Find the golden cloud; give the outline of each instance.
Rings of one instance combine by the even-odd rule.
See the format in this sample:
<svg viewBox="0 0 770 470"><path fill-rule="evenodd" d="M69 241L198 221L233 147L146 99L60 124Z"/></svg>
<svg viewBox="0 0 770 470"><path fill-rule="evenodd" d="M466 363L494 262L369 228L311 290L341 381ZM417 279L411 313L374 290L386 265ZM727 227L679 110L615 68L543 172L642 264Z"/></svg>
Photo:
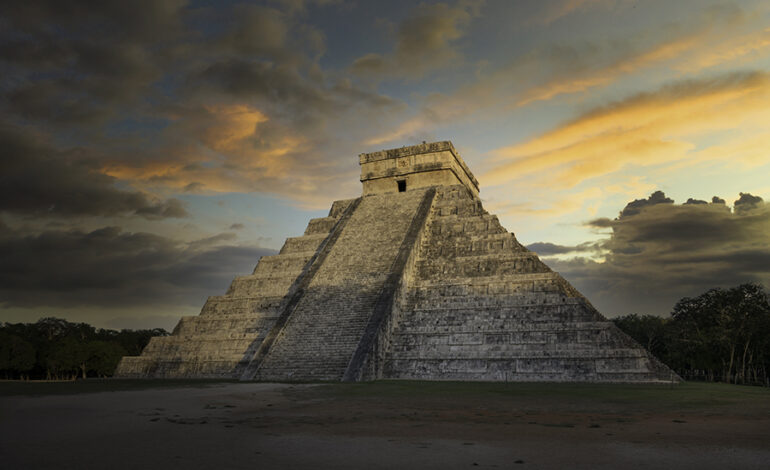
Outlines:
<svg viewBox="0 0 770 470"><path fill-rule="evenodd" d="M607 85L614 82L622 75L628 75L644 68L678 57L698 45L700 38L699 34L677 39L659 44L648 50L633 56L627 57L605 67L587 73L582 76L573 77L569 73L565 78L560 77L541 86L535 87L527 91L521 99L517 102L517 106L524 106L537 101L549 100L559 95L581 92L595 87Z"/></svg>
<svg viewBox="0 0 770 470"><path fill-rule="evenodd" d="M555 218L581 210L587 203L600 199L606 192L598 187L591 187L582 191L567 195L561 194L546 198L539 199L535 202L530 201L518 203L491 201L487 204L489 211L501 217L509 217L524 216L527 220L533 217L540 218ZM589 212L594 211L593 206L589 206Z"/></svg>
<svg viewBox="0 0 770 470"><path fill-rule="evenodd" d="M616 2L610 0L561 0L550 5L546 11L542 21L545 25L553 22L572 13L581 9L594 6L599 4L612 5Z"/></svg>
<svg viewBox="0 0 770 470"><path fill-rule="evenodd" d="M749 60L755 60L761 57L767 56L770 51L770 27L763 30L747 34L717 38L705 47L700 48L694 53L689 55L673 67L677 70L684 73L693 72L717 66L726 63L734 63Z"/></svg>
<svg viewBox="0 0 770 470"><path fill-rule="evenodd" d="M491 72L478 70L476 81L451 93L436 93L426 96L419 113L394 124L370 138L364 144L377 145L404 139L419 140L444 123L478 119L488 119L510 113L513 109L564 96L586 92L620 83L624 78L636 76L641 73L659 73L679 76L722 65L731 65L766 56L770 50L770 28L758 27L752 15L722 16L702 15L699 26L677 36L662 40L656 39L663 31L648 32L637 37L640 43L648 43L651 36L653 43L638 50L631 50L621 42L609 49L602 47L557 46L533 51ZM557 4L551 8L564 14L599 3L589 0L569 0Z"/></svg>
<svg viewBox="0 0 770 470"><path fill-rule="evenodd" d="M529 141L492 152L495 167L480 177L484 185L496 185L511 181L548 175L547 180L570 188L585 180L615 172L630 165L647 166L684 161L695 163L729 154L736 160L767 163L770 155L757 153L763 145L767 148L770 125L770 77L763 73L733 74L710 80L688 81L636 96L607 107L597 109ZM711 144L719 150L696 150L704 143L699 139L716 131L726 132L723 145ZM741 138L730 139L730 133L739 134Z"/></svg>
<svg viewBox="0 0 770 470"><path fill-rule="evenodd" d="M321 203L325 208L329 196L345 196L350 189L345 184L328 184L328 180L343 177L332 169L333 164L313 157L308 141L288 128L272 121L265 113L251 106L239 104L235 105L213 105L187 112L184 118L180 117L169 127L166 146L158 152L164 157L136 163L132 160L122 160L109 163L102 169L104 173L150 192L186 192L207 193L230 192L268 192L288 197L302 207L317 209Z"/></svg>
<svg viewBox="0 0 770 470"><path fill-rule="evenodd" d="M217 151L236 151L243 145L243 141L255 133L257 125L268 120L267 116L258 110L246 105L220 105L216 106L205 106L206 110L212 115L212 120L209 126L204 129L200 139L210 148Z"/></svg>

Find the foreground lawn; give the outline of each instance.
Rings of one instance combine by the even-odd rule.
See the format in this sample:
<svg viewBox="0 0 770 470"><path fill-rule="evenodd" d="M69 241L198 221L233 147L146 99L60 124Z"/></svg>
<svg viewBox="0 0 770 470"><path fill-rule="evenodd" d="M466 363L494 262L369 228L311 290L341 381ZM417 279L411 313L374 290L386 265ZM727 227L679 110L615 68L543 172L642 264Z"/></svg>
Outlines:
<svg viewBox="0 0 770 470"><path fill-rule="evenodd" d="M717 469L734 468L765 470L770 459L770 388L704 383L657 385L384 381L364 383L270 383L188 380L89 380L63 383L0 383L0 453L6 468L75 469L104 468L106 461L112 469L158 468L315 469L321 468L382 470L396 468L445 469L460 468L606 469L677 468Z"/></svg>
<svg viewBox="0 0 770 470"><path fill-rule="evenodd" d="M386 380L360 383L320 383L310 387L289 387L285 393L291 400L320 399L330 402L380 402L408 402L415 406L425 403L451 405L460 403L487 404L492 407L513 405L531 410L583 412L619 412L634 413L657 412L702 412L770 415L770 388L711 383L689 382L676 385L649 385L570 383L509 383L405 381ZM133 391L156 389L212 387L240 383L235 380L137 380L90 379L67 382L0 382L0 396L34 396Z"/></svg>
<svg viewBox="0 0 770 470"><path fill-rule="evenodd" d="M188 379L150 380L95 379L87 379L71 381L0 381L0 396L27 396L60 395L88 393L109 392L141 390L165 388L207 387L217 384L237 382L237 381Z"/></svg>
<svg viewBox="0 0 770 470"><path fill-rule="evenodd" d="M575 412L621 412L634 413L657 412L691 412L770 415L770 388L734 385L719 383L687 382L672 386L668 385L600 384L582 383L505 383L457 382L390 381L343 384L326 384L319 392L330 399L345 399L396 400L404 399L448 402L486 402L491 407L495 405L514 405L536 410Z"/></svg>

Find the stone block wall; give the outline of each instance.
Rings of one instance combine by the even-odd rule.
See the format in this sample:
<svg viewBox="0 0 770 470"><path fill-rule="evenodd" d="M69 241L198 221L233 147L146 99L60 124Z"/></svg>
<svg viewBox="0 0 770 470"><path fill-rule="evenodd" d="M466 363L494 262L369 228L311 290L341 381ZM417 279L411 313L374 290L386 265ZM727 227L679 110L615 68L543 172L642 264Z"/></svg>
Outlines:
<svg viewBox="0 0 770 470"><path fill-rule="evenodd" d="M393 332L384 367L384 378L441 380L651 382L671 379L670 371L606 320L571 286L557 273L553 272L500 225L496 217L483 210L480 201L461 186L439 188L430 224L421 244L398 325Z"/></svg>

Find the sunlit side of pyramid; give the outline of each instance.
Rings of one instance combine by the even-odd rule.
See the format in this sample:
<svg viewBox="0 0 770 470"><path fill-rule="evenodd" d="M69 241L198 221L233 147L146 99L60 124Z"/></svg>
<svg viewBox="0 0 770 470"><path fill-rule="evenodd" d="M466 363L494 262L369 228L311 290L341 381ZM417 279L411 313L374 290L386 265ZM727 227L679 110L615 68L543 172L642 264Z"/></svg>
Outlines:
<svg viewBox="0 0 770 470"><path fill-rule="evenodd" d="M478 196L478 183L451 143L446 141L359 155L363 197L334 202L327 217L311 220L303 236L287 239L279 255L262 257L252 274L235 278L226 294L209 298L199 316L182 318L170 337L154 337L139 357L123 357L116 375L124 377L217 377L272 381L303 380L370 380L380 378L443 380L645 382L678 380L675 374L598 313L584 297L501 226L496 216L486 213Z"/></svg>

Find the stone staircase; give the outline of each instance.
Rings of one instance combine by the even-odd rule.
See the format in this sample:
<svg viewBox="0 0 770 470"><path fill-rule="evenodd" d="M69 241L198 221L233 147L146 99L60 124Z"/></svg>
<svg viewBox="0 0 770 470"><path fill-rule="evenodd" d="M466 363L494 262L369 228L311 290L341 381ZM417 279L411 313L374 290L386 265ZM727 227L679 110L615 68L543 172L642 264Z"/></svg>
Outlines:
<svg viewBox="0 0 770 470"><path fill-rule="evenodd" d="M399 321L391 336L385 360L384 376L390 378L444 380L551 381L595 381L628 382L668 380L670 371L598 313L585 298L523 246L461 186L440 188L430 222L417 256L414 277L403 305Z"/></svg>
<svg viewBox="0 0 770 470"><path fill-rule="evenodd" d="M409 228L426 194L426 189L386 195L373 195L364 197L347 222L334 246L314 276L269 352L265 356L255 373L257 380L342 380L369 322L378 300L383 294L387 280Z"/></svg>
<svg viewBox="0 0 770 470"><path fill-rule="evenodd" d="M311 219L303 236L287 239L278 255L262 257L251 275L235 277L225 295L209 297L199 316L183 317L170 336L153 338L140 356L123 358L116 372L117 377L190 377L203 378L238 377L238 370L248 358L248 351L260 344L277 319L283 302L291 286L317 251L319 246L328 236L338 220L352 200L334 202L328 217Z"/></svg>

